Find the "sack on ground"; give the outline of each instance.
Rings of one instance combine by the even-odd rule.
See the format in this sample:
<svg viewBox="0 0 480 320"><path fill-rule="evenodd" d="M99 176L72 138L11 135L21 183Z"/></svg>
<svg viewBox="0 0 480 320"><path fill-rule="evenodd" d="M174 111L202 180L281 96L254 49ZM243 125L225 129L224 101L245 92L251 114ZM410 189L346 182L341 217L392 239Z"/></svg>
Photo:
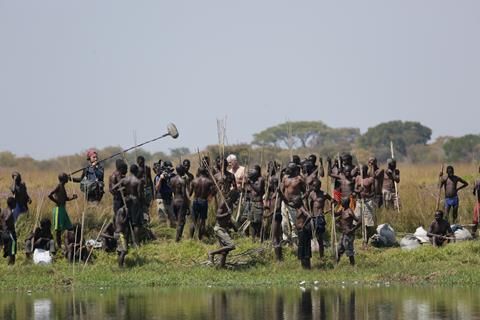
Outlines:
<svg viewBox="0 0 480 320"><path fill-rule="evenodd" d="M414 235L410 234L407 235L401 239L400 244L401 249L404 250L412 250L417 248L421 246L422 244L421 240Z"/></svg>
<svg viewBox="0 0 480 320"><path fill-rule="evenodd" d="M421 226L417 228L414 234L414 236L418 238L422 243L429 243L430 241L427 235L427 231L422 227Z"/></svg>
<svg viewBox="0 0 480 320"><path fill-rule="evenodd" d="M396 235L394 230L388 223L384 223L386 224L379 225L376 230L378 235L380 235L384 245L383 246L387 247L391 247L395 245L396 243Z"/></svg>
<svg viewBox="0 0 480 320"><path fill-rule="evenodd" d="M33 256L33 260L34 264L47 265L52 263L52 258L49 251L37 248L37 249L34 250Z"/></svg>
<svg viewBox="0 0 480 320"><path fill-rule="evenodd" d="M471 234L467 229L460 226L458 226L454 232L456 242L457 241L461 241L472 240L473 238Z"/></svg>

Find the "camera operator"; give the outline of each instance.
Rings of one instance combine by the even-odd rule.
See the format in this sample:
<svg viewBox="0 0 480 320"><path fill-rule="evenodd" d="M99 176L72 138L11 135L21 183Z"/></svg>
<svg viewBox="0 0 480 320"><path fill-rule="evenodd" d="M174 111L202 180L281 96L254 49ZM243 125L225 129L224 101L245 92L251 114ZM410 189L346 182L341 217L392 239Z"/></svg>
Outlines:
<svg viewBox="0 0 480 320"><path fill-rule="evenodd" d="M156 172L155 181L155 196L157 207L157 211L159 218L160 222L165 222L168 218L170 227L175 228L176 224L175 217L173 216L172 199L172 190L170 184L170 179L175 175L173 166L170 161L165 161L159 160L159 162L155 164L154 169L155 174Z"/></svg>

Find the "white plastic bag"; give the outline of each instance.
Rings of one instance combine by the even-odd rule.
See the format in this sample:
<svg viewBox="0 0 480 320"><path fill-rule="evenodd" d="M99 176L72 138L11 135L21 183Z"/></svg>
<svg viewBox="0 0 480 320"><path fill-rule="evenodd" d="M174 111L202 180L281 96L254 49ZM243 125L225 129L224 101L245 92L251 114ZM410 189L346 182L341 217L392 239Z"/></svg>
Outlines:
<svg viewBox="0 0 480 320"><path fill-rule="evenodd" d="M36 264L47 265L52 263L52 258L49 251L48 251L41 249L35 249L33 255L33 260L34 264Z"/></svg>

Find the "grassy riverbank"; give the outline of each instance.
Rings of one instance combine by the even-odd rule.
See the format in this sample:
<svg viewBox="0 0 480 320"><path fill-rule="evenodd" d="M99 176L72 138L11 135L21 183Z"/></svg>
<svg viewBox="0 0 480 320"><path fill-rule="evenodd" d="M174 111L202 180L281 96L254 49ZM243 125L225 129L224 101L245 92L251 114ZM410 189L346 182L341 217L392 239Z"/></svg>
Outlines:
<svg viewBox="0 0 480 320"><path fill-rule="evenodd" d="M38 266L28 263L21 254L15 266L7 266L5 260L0 261L0 289L5 290L31 290L71 288L104 287L175 286L287 286L296 285L303 281L311 282L318 281L323 284L348 283L367 283L384 282L403 284L480 285L480 276L476 269L480 263L480 241L451 244L444 248L437 249L430 246L426 246L411 252L402 251L398 248L360 250L357 245L357 267L350 267L345 257L336 268L329 258L320 262L316 256L312 259L312 270L306 272L300 268L299 263L290 249L285 248L285 261L281 263L274 262L271 250L266 249L264 254L244 259L249 264L228 270L222 270L201 264L206 258L206 252L217 244L208 244L187 240L178 244L172 241L173 232L165 228L159 228L155 231L164 238L142 246L138 250L131 249L127 258L127 267L122 270L117 267L115 254L96 252L94 264L89 265L82 271L82 266L76 265L74 275L72 266L61 257L52 266ZM238 249L231 254L235 261L234 255L259 246L246 239L238 239Z"/></svg>

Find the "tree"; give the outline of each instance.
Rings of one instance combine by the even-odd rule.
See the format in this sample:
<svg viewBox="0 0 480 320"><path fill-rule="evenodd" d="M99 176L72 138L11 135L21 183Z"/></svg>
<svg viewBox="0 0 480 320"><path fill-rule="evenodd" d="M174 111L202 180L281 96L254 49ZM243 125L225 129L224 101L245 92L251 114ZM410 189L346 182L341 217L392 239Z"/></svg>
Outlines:
<svg viewBox="0 0 480 320"><path fill-rule="evenodd" d="M170 149L170 157L174 159L178 159L182 157L191 153L189 149L189 148L184 147L180 147L178 148L174 148Z"/></svg>
<svg viewBox="0 0 480 320"><path fill-rule="evenodd" d="M453 162L458 161L463 161L468 162L473 161L479 158L480 144L480 135L469 134L461 137L456 138L452 138L446 141L443 146L447 159L448 160Z"/></svg>
<svg viewBox="0 0 480 320"><path fill-rule="evenodd" d="M396 152L403 156L407 156L407 147L414 145L424 145L431 139L432 130L418 122L402 121L392 121L390 122L382 123L372 128L369 128L366 133L359 138L359 143L360 147L370 149L375 149L378 151L381 149L389 149L390 145L390 141L393 141Z"/></svg>
<svg viewBox="0 0 480 320"><path fill-rule="evenodd" d="M321 132L331 129L321 121L296 121L294 122L286 122L266 129L253 135L254 137L252 144L259 146L266 147L268 146L280 148L284 147L288 148L297 146L305 148L309 145L309 142Z"/></svg>

